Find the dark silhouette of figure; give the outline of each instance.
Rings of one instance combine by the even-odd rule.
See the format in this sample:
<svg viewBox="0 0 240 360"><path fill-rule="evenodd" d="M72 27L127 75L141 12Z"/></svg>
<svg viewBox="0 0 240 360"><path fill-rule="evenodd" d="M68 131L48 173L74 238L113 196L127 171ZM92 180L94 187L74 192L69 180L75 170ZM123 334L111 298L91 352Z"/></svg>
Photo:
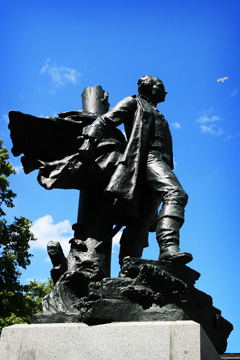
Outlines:
<svg viewBox="0 0 240 360"><path fill-rule="evenodd" d="M65 189L77 189L81 191L77 223L73 225L74 236L70 241L70 251L66 258L59 243L50 241L47 248L53 267L51 274L54 284L52 291L42 300L42 313L34 316L32 322L39 323L83 322L89 325L103 324L116 321L148 321L191 320L199 322L220 354L226 350L227 338L233 327L228 321L221 317L221 311L212 306L212 300L210 296L194 288L195 282L201 274L184 265L192 260L192 254L179 251L179 231L184 221L184 211L188 198L173 171L172 139L168 124L163 115L156 108L157 104L165 101L166 92L162 81L153 76L144 76L138 80L138 95L127 97L110 110L107 94L100 86L85 88L83 94L83 110L71 111L59 113L58 117L40 118L17 111L9 111L9 127L13 145L12 152L15 157L23 154L21 160L26 174L34 170L38 170L37 178L40 185L49 190L56 188ZM112 236L125 225L120 242L119 261L122 268L118 278L110 278ZM141 259L143 249L148 245L148 231L156 231L156 236L160 249L159 261ZM127 140L117 126L124 123Z"/></svg>
<svg viewBox="0 0 240 360"><path fill-rule="evenodd" d="M156 236L160 249L159 260L165 260L174 262L187 263L193 259L191 254L179 251L179 231L184 221L184 209L188 200L188 196L173 172L172 139L168 123L156 107L158 103L164 102L167 93L161 80L157 77L146 75L138 80L138 95L125 98L109 111L95 120L86 134L86 141L83 148L79 151L81 160L86 162L92 155L96 146L107 132L123 123L127 138L127 146L105 190L105 194L115 199L115 206L120 209L118 213L120 218L127 214L124 225L126 226L121 239L120 264L125 256L141 257L143 248L148 246L148 231L156 230ZM158 208L162 202L162 208L158 215Z"/></svg>
<svg viewBox="0 0 240 360"><path fill-rule="evenodd" d="M122 235L119 259L121 266L123 258L127 256L140 258L144 249L148 244L148 231L155 231L160 248L159 260L164 260L181 263L186 263L192 260L192 255L179 250L179 231L184 221L184 211L188 197L173 171L172 139L168 124L164 117L156 108L157 104L165 101L166 92L162 81L156 77L147 75L138 80L138 94L124 99L111 109L94 113L90 111L73 111L59 114L59 118L40 118L14 111L9 112L11 136L14 144L12 151L15 157L23 153L22 162L26 173L39 168L38 180L41 185L48 189L56 188L85 190L94 203L94 191L98 192L101 199L99 206L107 211L99 210L103 217L102 222L99 216L87 212L93 205L81 206L80 212L83 216L83 223L76 227L74 236L79 240L91 243L87 248L94 263L99 256L101 263L106 264L110 269L110 242L113 233L104 229L103 222L107 224L106 229L111 229L113 224L117 224L117 229L126 225ZM127 139L127 143L121 132L116 128L123 122ZM97 97L89 98L94 104L98 104ZM98 219L99 228L91 224ZM102 260L101 251L108 260ZM162 208L158 214L158 209L162 202Z"/></svg>

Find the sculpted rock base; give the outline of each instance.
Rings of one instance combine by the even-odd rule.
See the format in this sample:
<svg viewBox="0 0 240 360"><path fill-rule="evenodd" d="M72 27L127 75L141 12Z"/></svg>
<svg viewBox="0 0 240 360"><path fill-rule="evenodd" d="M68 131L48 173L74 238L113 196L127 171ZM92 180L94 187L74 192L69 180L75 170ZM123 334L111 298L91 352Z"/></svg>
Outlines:
<svg viewBox="0 0 240 360"><path fill-rule="evenodd" d="M73 297L69 290L69 308L55 309L49 307L47 311L35 316L33 320L34 323L55 322L82 322L90 325L94 325L115 322L152 321L164 321L191 320L200 323L215 347L219 353L223 353L226 349L227 343L227 338L232 329L232 325L221 316L221 311L212 306L212 298L208 295L198 290L194 287L195 281L199 278L200 274L185 265L177 265L162 261L154 261L132 258L125 258L119 278L104 278L99 281L88 281L88 291L84 290L78 298L75 293ZM62 290L67 297L66 288Z"/></svg>

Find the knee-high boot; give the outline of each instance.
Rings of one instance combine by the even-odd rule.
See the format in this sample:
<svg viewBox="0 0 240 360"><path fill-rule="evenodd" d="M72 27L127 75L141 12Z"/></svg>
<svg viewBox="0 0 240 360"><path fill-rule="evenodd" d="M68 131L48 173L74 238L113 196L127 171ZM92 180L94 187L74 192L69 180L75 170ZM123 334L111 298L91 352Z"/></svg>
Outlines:
<svg viewBox="0 0 240 360"><path fill-rule="evenodd" d="M160 251L159 260L171 261L186 264L192 260L192 255L189 253L181 252L179 248L179 231L183 223L183 219L179 217L167 216L163 216L158 220L156 228L156 234L158 243L160 247Z"/></svg>

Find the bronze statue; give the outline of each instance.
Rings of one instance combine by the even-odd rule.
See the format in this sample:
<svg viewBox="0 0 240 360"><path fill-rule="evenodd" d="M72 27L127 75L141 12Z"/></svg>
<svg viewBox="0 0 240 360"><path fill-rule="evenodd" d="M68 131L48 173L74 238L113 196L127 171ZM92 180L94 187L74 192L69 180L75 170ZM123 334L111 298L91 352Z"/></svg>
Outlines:
<svg viewBox="0 0 240 360"><path fill-rule="evenodd" d="M168 124L163 115L156 108L157 104L165 101L166 92L163 83L157 77L146 75L138 80L138 94L125 98L109 111L108 94L99 86L84 89L83 95L83 110L60 113L58 118L41 118L15 111L9 113L11 137L13 142L12 152L16 157L23 153L22 162L26 174L38 168L38 181L45 188L77 189L81 191L79 211L77 224L73 224L74 236L70 241L70 250L66 259L59 243L49 242L48 252L53 264L51 274L54 281L54 288L42 301L43 312L34 316L33 322L38 323L69 322L82 322L92 325L116 321L161 321L190 320L199 321L220 354L226 350L228 336L233 326L221 316L221 311L212 306L212 297L196 289L194 285L200 274L185 265L193 259L191 254L179 251L179 231L184 221L184 211L188 198L173 171L172 139ZM119 261L122 268L118 278L110 278L111 244L112 236L125 225L120 242ZM161 250L158 261L141 259L144 247L148 246L148 231L156 231L156 237ZM124 123L127 141L117 126Z"/></svg>
<svg viewBox="0 0 240 360"><path fill-rule="evenodd" d="M94 148L101 139L108 129L112 129L124 122L127 139L127 146L105 190L107 194L121 203L123 211L130 208L135 216L130 222L126 219L126 227L121 238L120 265L125 256L141 257L143 248L147 245L148 231L156 227L156 236L161 250L159 260L187 263L192 260L192 254L180 252L179 245L179 230L184 221L184 209L187 203L188 197L172 170L173 166L172 139L168 124L164 117L156 108L157 104L165 101L166 92L162 81L156 77L147 75L138 80L138 89L139 95L128 97L119 102L116 106L100 117L92 124L86 135L88 143L80 151L80 156L83 161L89 159L94 152ZM158 208L161 202L164 204L158 216Z"/></svg>
<svg viewBox="0 0 240 360"><path fill-rule="evenodd" d="M90 213L85 218L83 226L75 226L75 237L81 240L87 238L94 239L87 248L98 248L97 254L89 254L96 262L101 244L102 249L107 246L106 238L112 235L110 230L113 224L118 224L118 229L126 225L121 238L119 259L120 265L126 256L141 258L144 247L148 246L148 231L156 231L157 240L161 249L159 259L185 264L192 260L192 254L179 251L179 231L184 221L184 210L188 197L172 170L173 166L172 139L168 124L164 117L156 108L157 104L163 102L167 93L161 80L156 77L147 75L138 80L138 94L124 99L108 111L107 93L96 86L97 95L89 97L83 95L83 103L85 110L60 113L58 118L39 118L13 111L9 113L11 134L14 146L12 150L14 155L24 154L22 161L26 173L39 168L38 182L47 189L57 188L86 190L86 194L96 190L101 198L101 208L106 206L105 217L100 223L107 222L105 231L102 226L92 235L93 224L85 226L89 221ZM127 143L122 133L116 127L122 123L124 124L127 138ZM105 257L100 267L109 269L109 262ZM91 202L90 195L85 195L85 201ZM99 93L102 97L101 101L95 101ZM158 209L162 202L162 208L158 215ZM105 274L109 276L109 270L104 269ZM101 216L101 209L95 217Z"/></svg>

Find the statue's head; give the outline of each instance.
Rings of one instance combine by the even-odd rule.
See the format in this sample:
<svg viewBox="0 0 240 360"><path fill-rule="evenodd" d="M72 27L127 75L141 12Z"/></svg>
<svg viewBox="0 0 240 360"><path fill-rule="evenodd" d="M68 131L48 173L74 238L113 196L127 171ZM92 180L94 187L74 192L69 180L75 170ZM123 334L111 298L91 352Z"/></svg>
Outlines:
<svg viewBox="0 0 240 360"><path fill-rule="evenodd" d="M164 86L162 82L159 78L149 75L145 75L139 79L138 82L138 91L140 95L143 95L147 97L155 104L165 101L165 97L167 93Z"/></svg>

